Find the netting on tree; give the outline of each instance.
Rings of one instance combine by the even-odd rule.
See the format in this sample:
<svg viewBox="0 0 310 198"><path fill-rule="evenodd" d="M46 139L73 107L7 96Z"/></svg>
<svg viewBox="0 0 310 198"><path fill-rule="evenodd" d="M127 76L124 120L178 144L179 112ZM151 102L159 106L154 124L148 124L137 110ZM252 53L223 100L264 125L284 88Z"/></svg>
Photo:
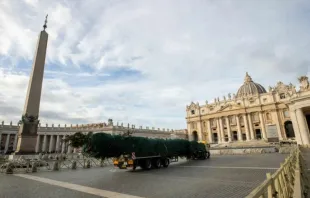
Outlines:
<svg viewBox="0 0 310 198"><path fill-rule="evenodd" d="M154 156L159 155L169 157L175 156L186 157L191 156L192 153L199 151L206 151L205 145L194 141L189 141L181 139L153 139L142 137L136 137L132 136L126 137L119 135L114 135L102 133L96 133L89 138L84 146L84 152L88 153L95 157L100 158L105 158L118 157L123 154L130 154L134 151L137 157Z"/></svg>

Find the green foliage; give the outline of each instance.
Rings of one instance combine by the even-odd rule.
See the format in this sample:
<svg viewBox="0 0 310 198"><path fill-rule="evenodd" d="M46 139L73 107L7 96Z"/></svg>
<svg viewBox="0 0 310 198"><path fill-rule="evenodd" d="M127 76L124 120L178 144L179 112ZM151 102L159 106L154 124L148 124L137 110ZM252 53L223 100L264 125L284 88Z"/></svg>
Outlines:
<svg viewBox="0 0 310 198"><path fill-rule="evenodd" d="M141 137L134 137L132 136L126 137L119 135L114 135L102 133L98 133L89 137L84 147L84 152L88 153L93 156L99 158L104 158L117 157L123 154L130 154L134 151L137 157L150 156L158 155L170 157L173 156L187 157L191 156L194 152L201 151L206 151L205 145L194 141L189 141L181 139L152 139Z"/></svg>
<svg viewBox="0 0 310 198"><path fill-rule="evenodd" d="M74 134L67 137L66 137L65 141L70 143L71 146L75 148L79 148L84 146L87 142L90 137L92 136L92 132L87 133L89 134L83 134L82 132L78 132Z"/></svg>

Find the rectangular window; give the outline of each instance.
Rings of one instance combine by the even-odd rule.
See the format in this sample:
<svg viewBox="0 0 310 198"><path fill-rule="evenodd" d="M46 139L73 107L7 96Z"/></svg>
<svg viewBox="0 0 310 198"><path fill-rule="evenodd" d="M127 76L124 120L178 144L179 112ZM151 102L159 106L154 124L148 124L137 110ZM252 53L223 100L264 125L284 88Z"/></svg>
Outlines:
<svg viewBox="0 0 310 198"><path fill-rule="evenodd" d="M289 112L286 108L286 110L284 110L284 116L285 118L289 118L290 116Z"/></svg>

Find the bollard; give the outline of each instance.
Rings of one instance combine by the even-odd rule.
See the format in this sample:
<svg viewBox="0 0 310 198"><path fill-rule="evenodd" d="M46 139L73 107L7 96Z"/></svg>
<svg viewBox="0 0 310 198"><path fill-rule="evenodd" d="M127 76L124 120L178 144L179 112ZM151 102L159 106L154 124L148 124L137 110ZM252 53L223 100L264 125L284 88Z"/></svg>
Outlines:
<svg viewBox="0 0 310 198"><path fill-rule="evenodd" d="M75 170L77 166L77 162L75 161L73 161L72 164L71 168L74 170Z"/></svg>
<svg viewBox="0 0 310 198"><path fill-rule="evenodd" d="M102 159L100 159L100 167L104 167L104 160Z"/></svg>
<svg viewBox="0 0 310 198"><path fill-rule="evenodd" d="M48 159L48 155L47 154L43 154L42 158L43 160L47 160Z"/></svg>
<svg viewBox="0 0 310 198"><path fill-rule="evenodd" d="M55 161L53 164L53 171L58 171L59 169L59 165L58 161Z"/></svg>
<svg viewBox="0 0 310 198"><path fill-rule="evenodd" d="M32 165L31 172L37 172L37 162L33 162Z"/></svg>
<svg viewBox="0 0 310 198"><path fill-rule="evenodd" d="M8 164L7 162L6 170L6 174L13 174L14 166L15 165L11 162L9 162Z"/></svg>
<svg viewBox="0 0 310 198"><path fill-rule="evenodd" d="M91 163L90 160L87 160L86 168L90 168L91 167Z"/></svg>

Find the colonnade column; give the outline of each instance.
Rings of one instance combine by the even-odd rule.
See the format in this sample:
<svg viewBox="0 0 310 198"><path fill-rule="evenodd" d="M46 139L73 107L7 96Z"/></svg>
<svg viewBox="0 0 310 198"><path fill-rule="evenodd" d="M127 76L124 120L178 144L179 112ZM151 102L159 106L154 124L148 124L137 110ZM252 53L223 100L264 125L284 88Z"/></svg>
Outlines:
<svg viewBox="0 0 310 198"><path fill-rule="evenodd" d="M72 153L72 146L70 145L71 143L71 141L69 141L67 151L67 153Z"/></svg>
<svg viewBox="0 0 310 198"><path fill-rule="evenodd" d="M47 135L44 135L43 142L42 152L46 152L47 144Z"/></svg>
<svg viewBox="0 0 310 198"><path fill-rule="evenodd" d="M56 142L56 146L55 151L58 152L59 152L60 148L59 150L60 142L60 137L61 136L57 135Z"/></svg>
<svg viewBox="0 0 310 198"><path fill-rule="evenodd" d="M220 124L219 118L217 118L216 122L217 120L217 131L218 139L218 143L221 143L222 141L221 133Z"/></svg>
<svg viewBox="0 0 310 198"><path fill-rule="evenodd" d="M5 147L4 152L5 154L8 150L9 144L10 134L7 134Z"/></svg>
<svg viewBox="0 0 310 198"><path fill-rule="evenodd" d="M54 151L54 147L55 143L54 141L54 137L52 134L50 137L49 147L49 151L50 153Z"/></svg>
<svg viewBox="0 0 310 198"><path fill-rule="evenodd" d="M226 119L227 130L228 136L228 142L231 142L232 140L232 136L231 138L232 135L231 134L230 123L228 117L224 118Z"/></svg>
<svg viewBox="0 0 310 198"><path fill-rule="evenodd" d="M239 115L236 115L237 126L238 132L238 140L243 140L242 137L241 125L240 124Z"/></svg>
<svg viewBox="0 0 310 198"><path fill-rule="evenodd" d="M63 136L62 141L62 148L61 153L65 153L65 136Z"/></svg>
<svg viewBox="0 0 310 198"><path fill-rule="evenodd" d="M212 132L210 120L208 118L207 123L208 135L209 139L209 143L213 143Z"/></svg>
<svg viewBox="0 0 310 198"><path fill-rule="evenodd" d="M241 115L243 116L245 127L246 135L246 139L247 141L250 140L249 128L248 123L246 116L246 114Z"/></svg>
<svg viewBox="0 0 310 198"><path fill-rule="evenodd" d="M251 114L250 113L248 114L247 115L249 123L250 134L250 138L251 140L255 139L254 131L253 128L253 124Z"/></svg>
<svg viewBox="0 0 310 198"><path fill-rule="evenodd" d="M15 151L17 147L18 133L16 133L14 138L13 149Z"/></svg>
<svg viewBox="0 0 310 198"><path fill-rule="evenodd" d="M260 125L261 125L263 139L267 139L266 131L265 122L264 121L262 112L259 112Z"/></svg>
<svg viewBox="0 0 310 198"><path fill-rule="evenodd" d="M299 132L300 132L301 137L303 144L310 144L309 135L307 127L307 125L304 114L301 109L297 109L296 112L297 119L300 130Z"/></svg>
<svg viewBox="0 0 310 198"><path fill-rule="evenodd" d="M1 143L2 137L2 133L0 133L0 154L1 152Z"/></svg>
<svg viewBox="0 0 310 198"><path fill-rule="evenodd" d="M36 145L35 152L38 153L39 153L40 143L40 136L42 136L38 134L37 137Z"/></svg>

